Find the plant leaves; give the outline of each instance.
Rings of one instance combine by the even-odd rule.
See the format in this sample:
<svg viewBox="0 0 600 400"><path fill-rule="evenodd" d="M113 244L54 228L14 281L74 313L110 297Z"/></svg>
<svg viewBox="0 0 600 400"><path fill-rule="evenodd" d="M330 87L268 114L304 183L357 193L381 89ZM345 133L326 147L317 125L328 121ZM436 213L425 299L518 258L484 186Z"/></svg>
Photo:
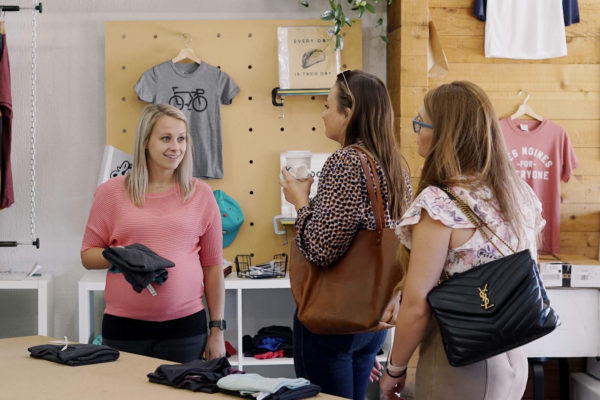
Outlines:
<svg viewBox="0 0 600 400"><path fill-rule="evenodd" d="M359 6L358 11L358 18L362 18L362 17L364 13L365 8L363 6Z"/></svg>
<svg viewBox="0 0 600 400"><path fill-rule="evenodd" d="M373 14L375 13L375 9L371 4L367 2L365 5L365 7L369 12Z"/></svg>
<svg viewBox="0 0 600 400"><path fill-rule="evenodd" d="M381 18L379 18L375 26L378 27L382 25L383 23L383 19Z"/></svg>
<svg viewBox="0 0 600 400"><path fill-rule="evenodd" d="M341 3L338 3L335 12L335 18L338 20L342 19L344 15Z"/></svg>
<svg viewBox="0 0 600 400"><path fill-rule="evenodd" d="M338 21L337 23L336 21L335 25L334 34L337 35L340 33L341 29L341 26Z"/></svg>
<svg viewBox="0 0 600 400"><path fill-rule="evenodd" d="M349 26L350 28L352 24L352 22L349 18L345 17L345 21L344 19L345 24Z"/></svg>
<svg viewBox="0 0 600 400"><path fill-rule="evenodd" d="M301 3L300 4L305 7L309 7L309 5L310 5L308 1L304 0L299 2Z"/></svg>
<svg viewBox="0 0 600 400"><path fill-rule="evenodd" d="M334 19L334 15L332 10L327 10L321 14L320 19L323 20L327 21L332 20Z"/></svg>
<svg viewBox="0 0 600 400"><path fill-rule="evenodd" d="M390 42L388 37L386 36L388 35L380 35L380 38L387 44L391 43Z"/></svg>

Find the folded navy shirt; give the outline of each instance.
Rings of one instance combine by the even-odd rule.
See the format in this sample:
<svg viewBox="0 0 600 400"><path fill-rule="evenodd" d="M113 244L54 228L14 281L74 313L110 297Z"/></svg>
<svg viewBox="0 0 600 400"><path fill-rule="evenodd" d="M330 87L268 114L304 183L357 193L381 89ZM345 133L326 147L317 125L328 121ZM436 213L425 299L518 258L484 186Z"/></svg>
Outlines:
<svg viewBox="0 0 600 400"><path fill-rule="evenodd" d="M308 398L316 396L321 392L321 387L314 384L310 384L305 386L294 388L283 387L277 391L263 398L263 400L294 400Z"/></svg>
<svg viewBox="0 0 600 400"><path fill-rule="evenodd" d="M64 345L45 344L33 346L28 348L31 357L43 359L71 366L76 366L100 363L114 361L118 359L120 354L118 350L106 345L84 344L71 344L63 351Z"/></svg>
<svg viewBox="0 0 600 400"><path fill-rule="evenodd" d="M195 360L185 363L172 365L166 364L160 365L154 372L146 374L150 382L157 383L180 388L188 389L197 392L214 393L220 391L216 383L221 378L229 374L231 369L231 365L227 359L223 357L207 361L203 360Z"/></svg>
<svg viewBox="0 0 600 400"><path fill-rule="evenodd" d="M160 256L150 249L140 243L135 243L124 247L109 247L103 250L102 254L110 263L124 275L125 279L130 283L135 291L139 293L152 282L156 282L160 284L166 280L169 272L165 269L175 266L173 262Z"/></svg>

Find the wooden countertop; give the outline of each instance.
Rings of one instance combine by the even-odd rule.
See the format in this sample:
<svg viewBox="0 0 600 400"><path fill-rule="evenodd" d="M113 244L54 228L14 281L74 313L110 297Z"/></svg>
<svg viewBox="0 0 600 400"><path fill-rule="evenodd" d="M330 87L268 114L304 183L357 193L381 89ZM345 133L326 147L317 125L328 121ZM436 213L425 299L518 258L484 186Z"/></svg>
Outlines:
<svg viewBox="0 0 600 400"><path fill-rule="evenodd" d="M118 361L73 367L30 357L28 347L41 344L45 344L58 339L42 336L27 336L0 340L0 385L2 389L0 399L80 399L93 400L142 399L146 400L185 399L238 399L241 398L220 393L210 394L174 388L160 384L150 383L146 375L168 361L122 352ZM315 399L339 399L339 397L321 394Z"/></svg>

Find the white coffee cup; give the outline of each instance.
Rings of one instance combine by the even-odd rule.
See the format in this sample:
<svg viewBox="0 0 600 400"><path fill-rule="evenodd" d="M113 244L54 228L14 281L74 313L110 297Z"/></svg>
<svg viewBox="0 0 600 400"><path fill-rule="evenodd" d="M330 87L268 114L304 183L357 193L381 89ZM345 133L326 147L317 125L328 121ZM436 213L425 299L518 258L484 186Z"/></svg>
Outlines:
<svg viewBox="0 0 600 400"><path fill-rule="evenodd" d="M308 179L311 175L310 166L311 168L311 159L312 155L310 151L304 150L296 150L294 151L288 151L286 154L286 167L289 173L297 179L302 180Z"/></svg>

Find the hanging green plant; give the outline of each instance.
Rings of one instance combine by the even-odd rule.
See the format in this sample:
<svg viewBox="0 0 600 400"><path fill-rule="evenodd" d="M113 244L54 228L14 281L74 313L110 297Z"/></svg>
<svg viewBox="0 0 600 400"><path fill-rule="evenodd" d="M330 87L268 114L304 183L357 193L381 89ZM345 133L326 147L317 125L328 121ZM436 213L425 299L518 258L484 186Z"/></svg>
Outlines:
<svg viewBox="0 0 600 400"><path fill-rule="evenodd" d="M376 14L376 10L374 6L380 0L345 0L347 5L343 6L343 0L328 0L330 8L326 10L320 15L320 19L326 21L331 21L333 26L330 30L331 35L335 37L335 50L343 49L343 40L341 32L344 25L350 27L355 20L347 17L344 8L350 8L350 10L356 12L356 18L361 19L365 13L365 11L371 14ZM305 7L309 7L311 3L307 0L299 0L298 3ZM384 42L389 43L389 40L385 32L381 32L380 37ZM383 25L383 18L378 18L375 26L379 27ZM392 0L387 0L388 5L392 4Z"/></svg>

